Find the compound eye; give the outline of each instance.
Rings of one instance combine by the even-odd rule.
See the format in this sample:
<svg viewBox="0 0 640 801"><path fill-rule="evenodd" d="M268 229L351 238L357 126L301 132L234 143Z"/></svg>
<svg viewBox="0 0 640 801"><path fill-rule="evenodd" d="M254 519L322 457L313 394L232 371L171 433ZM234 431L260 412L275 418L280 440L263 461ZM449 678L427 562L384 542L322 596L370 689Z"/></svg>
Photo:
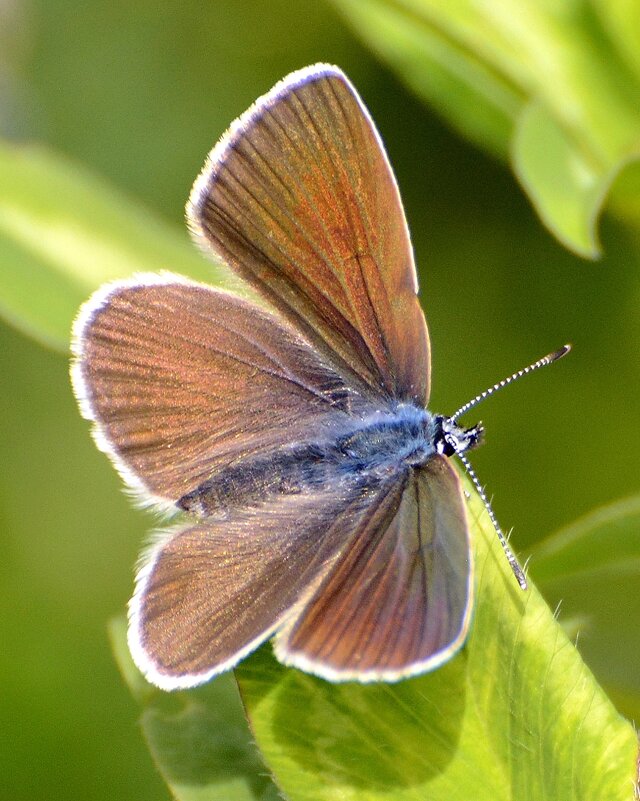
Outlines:
<svg viewBox="0 0 640 801"><path fill-rule="evenodd" d="M445 435L437 442L436 447L437 451L441 454L449 457L453 455L457 452L456 446L457 442L448 436Z"/></svg>

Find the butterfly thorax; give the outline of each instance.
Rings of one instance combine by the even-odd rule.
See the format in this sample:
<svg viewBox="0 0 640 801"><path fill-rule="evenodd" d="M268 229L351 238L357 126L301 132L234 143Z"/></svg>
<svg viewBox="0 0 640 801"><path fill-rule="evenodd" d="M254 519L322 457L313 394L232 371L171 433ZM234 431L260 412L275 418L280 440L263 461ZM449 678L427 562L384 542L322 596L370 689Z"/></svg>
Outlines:
<svg viewBox="0 0 640 801"><path fill-rule="evenodd" d="M331 483L356 481L368 485L373 485L394 473L419 467L438 454L450 455L473 447L479 440L480 428L462 429L447 418L435 415L410 403L399 403L390 409L374 412L362 418L346 418L337 429L313 441L297 443L270 453L246 457L205 481L178 501L178 507L201 516L226 514L230 509L260 504L276 496L319 490Z"/></svg>

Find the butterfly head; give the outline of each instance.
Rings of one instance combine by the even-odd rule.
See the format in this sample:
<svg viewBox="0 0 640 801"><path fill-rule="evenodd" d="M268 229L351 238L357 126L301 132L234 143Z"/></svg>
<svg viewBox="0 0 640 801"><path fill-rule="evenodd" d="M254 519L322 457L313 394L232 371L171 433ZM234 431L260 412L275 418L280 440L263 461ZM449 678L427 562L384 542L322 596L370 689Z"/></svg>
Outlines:
<svg viewBox="0 0 640 801"><path fill-rule="evenodd" d="M481 422L470 428L461 427L451 418L443 416L436 416L435 423L434 445L437 452L445 456L460 455L479 446L482 442L484 437L484 428Z"/></svg>

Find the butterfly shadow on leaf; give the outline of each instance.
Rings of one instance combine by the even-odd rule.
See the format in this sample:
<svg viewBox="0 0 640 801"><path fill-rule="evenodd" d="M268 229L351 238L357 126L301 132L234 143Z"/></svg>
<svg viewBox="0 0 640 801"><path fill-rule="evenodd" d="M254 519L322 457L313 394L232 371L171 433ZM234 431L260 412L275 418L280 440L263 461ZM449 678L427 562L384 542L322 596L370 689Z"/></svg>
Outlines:
<svg viewBox="0 0 640 801"><path fill-rule="evenodd" d="M250 706L252 720L261 715L261 706L272 722L270 736L273 741L267 753L282 755L284 762L294 761L303 772L314 776L326 787L347 785L357 791L370 793L400 791L423 785L445 771L458 746L466 702L467 657L464 650L444 666L433 672L393 684L331 683L298 670L287 669L277 662L270 646L266 645L238 667L236 673L245 705ZM277 779L282 765L271 764Z"/></svg>

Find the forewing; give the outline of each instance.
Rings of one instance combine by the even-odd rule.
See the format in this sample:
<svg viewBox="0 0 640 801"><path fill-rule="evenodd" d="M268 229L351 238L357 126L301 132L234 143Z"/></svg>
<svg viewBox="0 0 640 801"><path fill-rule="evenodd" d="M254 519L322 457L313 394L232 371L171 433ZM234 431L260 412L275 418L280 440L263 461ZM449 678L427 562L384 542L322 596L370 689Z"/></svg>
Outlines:
<svg viewBox="0 0 640 801"><path fill-rule="evenodd" d="M401 495L391 515L373 515L362 519L362 527L297 617L289 622L277 636L275 650L281 661L332 680L393 681L434 668L446 661L464 642L469 623L472 603L472 563L464 503L457 475L445 457L436 456L420 469L408 472L401 487Z"/></svg>
<svg viewBox="0 0 640 801"><path fill-rule="evenodd" d="M364 382L375 395L409 399L426 406L429 381L429 346L425 320L417 299L417 281L408 231L395 179L378 134L369 115L349 80L336 67L317 65L289 75L238 119L211 153L188 203L188 217L192 231L201 244L208 246L263 295L314 345L351 372L353 383Z"/></svg>
<svg viewBox="0 0 640 801"><path fill-rule="evenodd" d="M94 431L98 445L110 455L128 484L151 502L173 502L245 455L258 456L288 444L329 435L335 426L362 406L362 398L284 322L251 303L224 292L173 276L149 276L104 287L85 305L75 325L73 381L84 415L95 423Z"/></svg>
<svg viewBox="0 0 640 801"><path fill-rule="evenodd" d="M319 492L285 496L263 503L258 509L235 510L220 520L212 518L169 536L153 550L137 579L136 593L130 604L129 644L138 666L152 682L167 689L193 686L232 666L271 635L317 587L353 536L362 530L370 516L387 515L399 499L397 479L373 485L353 480Z"/></svg>

